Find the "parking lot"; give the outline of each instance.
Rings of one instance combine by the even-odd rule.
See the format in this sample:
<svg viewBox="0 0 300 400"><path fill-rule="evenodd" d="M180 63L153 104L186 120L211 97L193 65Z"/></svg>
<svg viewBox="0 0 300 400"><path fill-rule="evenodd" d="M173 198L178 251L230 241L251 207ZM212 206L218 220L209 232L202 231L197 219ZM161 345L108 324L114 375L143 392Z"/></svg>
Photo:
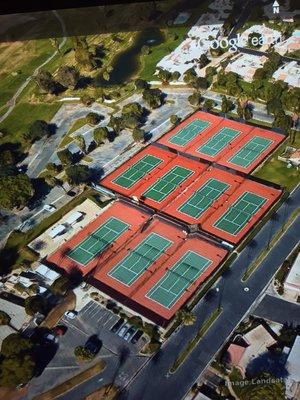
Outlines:
<svg viewBox="0 0 300 400"><path fill-rule="evenodd" d="M131 354L138 354L145 343L145 338L140 338L136 343L132 343L132 338L138 332L124 321L120 320L120 317L116 315L111 311L108 310L96 302L92 300L80 310L76 318L71 319L64 316L62 322L71 328L73 328L82 333L88 336L96 334L101 338L104 347L116 355L119 351L120 346L126 346Z"/></svg>

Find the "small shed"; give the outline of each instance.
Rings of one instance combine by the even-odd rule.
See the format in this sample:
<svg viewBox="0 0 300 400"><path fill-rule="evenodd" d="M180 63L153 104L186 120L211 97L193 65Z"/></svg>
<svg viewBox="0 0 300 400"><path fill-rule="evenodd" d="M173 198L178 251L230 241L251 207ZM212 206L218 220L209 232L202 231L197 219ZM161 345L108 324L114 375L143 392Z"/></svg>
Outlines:
<svg viewBox="0 0 300 400"><path fill-rule="evenodd" d="M60 235L61 235L66 232L66 227L64 225L60 224L56 226L49 232L49 236L53 239Z"/></svg>
<svg viewBox="0 0 300 400"><path fill-rule="evenodd" d="M83 213L79 211L75 211L77 212L72 213L67 219L65 222L66 224L71 225L72 225L79 221L83 218Z"/></svg>

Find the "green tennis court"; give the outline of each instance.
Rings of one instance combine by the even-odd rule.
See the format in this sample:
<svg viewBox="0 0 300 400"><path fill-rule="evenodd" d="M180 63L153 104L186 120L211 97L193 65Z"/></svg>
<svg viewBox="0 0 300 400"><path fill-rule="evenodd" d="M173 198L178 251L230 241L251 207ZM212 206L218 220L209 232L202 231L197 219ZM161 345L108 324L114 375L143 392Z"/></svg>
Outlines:
<svg viewBox="0 0 300 400"><path fill-rule="evenodd" d="M148 173L158 166L163 160L159 158L155 157L151 155L146 155L136 163L130 167L124 172L115 179L114 178L113 183L126 189L130 188L144 177Z"/></svg>
<svg viewBox="0 0 300 400"><path fill-rule="evenodd" d="M82 242L69 252L68 252L67 256L76 262L82 265L86 265L99 254L104 251L107 247L119 238L123 233L129 229L129 225L121 220L112 217L91 234Z"/></svg>
<svg viewBox="0 0 300 400"><path fill-rule="evenodd" d="M165 251L165 250L173 244L173 242L155 233L152 233L146 238L134 249L118 264L110 271L108 275L113 278L125 285L129 286L133 284Z"/></svg>
<svg viewBox="0 0 300 400"><path fill-rule="evenodd" d="M197 152L210 156L215 156L219 154L224 148L230 144L232 140L233 140L240 135L241 131L235 130L230 128L224 127L216 134L212 137L205 143L199 148L198 147Z"/></svg>
<svg viewBox="0 0 300 400"><path fill-rule="evenodd" d="M167 141L178 146L183 147L185 146L205 130L210 124L208 121L200 120L202 119L198 119L193 121L178 132Z"/></svg>
<svg viewBox="0 0 300 400"><path fill-rule="evenodd" d="M230 185L216 179L210 179L189 198L183 205L178 208L178 211L191 217L197 218L204 212L228 189Z"/></svg>
<svg viewBox="0 0 300 400"><path fill-rule="evenodd" d="M255 136L242 148L234 155L229 160L230 163L246 168L254 162L274 141L257 136Z"/></svg>
<svg viewBox="0 0 300 400"><path fill-rule="evenodd" d="M174 166L169 172L164 175L146 191L143 195L145 197L153 200L159 203L162 201L172 192L193 173L193 171L179 166Z"/></svg>
<svg viewBox="0 0 300 400"><path fill-rule="evenodd" d="M152 300L169 309L173 306L182 295L199 277L212 263L212 261L192 251L188 251L157 283L147 294L147 297Z"/></svg>
<svg viewBox="0 0 300 400"><path fill-rule="evenodd" d="M252 218L255 214L265 203L268 200L255 194L249 192L245 192L226 212L213 226L219 229L232 235L237 235L245 226Z"/></svg>

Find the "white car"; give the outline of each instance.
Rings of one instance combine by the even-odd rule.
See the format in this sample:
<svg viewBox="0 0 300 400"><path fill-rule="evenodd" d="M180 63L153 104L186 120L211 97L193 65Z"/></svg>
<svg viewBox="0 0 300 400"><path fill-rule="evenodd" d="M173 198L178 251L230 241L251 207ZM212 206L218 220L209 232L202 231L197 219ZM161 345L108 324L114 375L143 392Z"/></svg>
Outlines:
<svg viewBox="0 0 300 400"><path fill-rule="evenodd" d="M56 209L57 208L53 205L49 204L45 204L43 208L43 210L50 212L54 212Z"/></svg>
<svg viewBox="0 0 300 400"><path fill-rule="evenodd" d="M123 326L118 333L119 338L120 337L123 337L129 328L129 325L126 324L124 325Z"/></svg>
<svg viewBox="0 0 300 400"><path fill-rule="evenodd" d="M75 319L77 315L77 312L76 311L72 311L68 310L70 311L66 311L64 315L70 319Z"/></svg>

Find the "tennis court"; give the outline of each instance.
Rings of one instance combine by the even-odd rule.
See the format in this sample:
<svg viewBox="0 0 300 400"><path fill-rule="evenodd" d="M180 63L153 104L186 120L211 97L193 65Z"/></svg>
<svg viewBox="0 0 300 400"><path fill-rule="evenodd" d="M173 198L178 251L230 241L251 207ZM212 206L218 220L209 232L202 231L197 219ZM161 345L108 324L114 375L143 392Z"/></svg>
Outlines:
<svg viewBox="0 0 300 400"><path fill-rule="evenodd" d="M212 263L212 261L192 251L188 251L184 255L157 283L147 294L148 298L160 304L166 308L170 309L184 293Z"/></svg>
<svg viewBox="0 0 300 400"><path fill-rule="evenodd" d="M191 217L197 218L204 212L228 189L230 185L216 179L209 179L204 185L193 194L183 205L178 208L178 211Z"/></svg>
<svg viewBox="0 0 300 400"><path fill-rule="evenodd" d="M213 226L232 235L238 234L253 217L258 210L266 203L267 199L259 196L255 194L249 192L245 192L227 211Z"/></svg>
<svg viewBox="0 0 300 400"><path fill-rule="evenodd" d="M127 286L131 286L149 267L152 264L173 244L173 242L155 233L152 233L146 238L135 248L117 265L108 273L109 276Z"/></svg>
<svg viewBox="0 0 300 400"><path fill-rule="evenodd" d="M99 254L104 251L107 247L119 238L123 233L129 229L129 224L126 223L118 219L112 217L108 220L95 231L89 235L86 239L69 252L68 252L67 256L76 262L82 265L86 265L92 260Z"/></svg>
<svg viewBox="0 0 300 400"><path fill-rule="evenodd" d="M264 151L268 149L273 142L272 140L263 138L258 136L255 136L242 148L234 155L229 160L230 163L240 166L245 168L252 164Z"/></svg>
<svg viewBox="0 0 300 400"><path fill-rule="evenodd" d="M180 130L173 136L167 141L178 146L183 147L185 146L195 138L209 126L211 124L207 121L201 120L202 119L198 119L193 121L182 129Z"/></svg>
<svg viewBox="0 0 300 400"><path fill-rule="evenodd" d="M223 127L217 134L212 137L205 143L199 148L197 150L198 152L212 157L217 155L237 137L241 134L241 131L235 130L227 127Z"/></svg>
<svg viewBox="0 0 300 400"><path fill-rule="evenodd" d="M124 172L115 179L114 178L113 183L126 189L130 188L139 181L147 174L164 161L159 158L155 157L151 155L146 155L136 163L130 167Z"/></svg>
<svg viewBox="0 0 300 400"><path fill-rule="evenodd" d="M153 200L159 203L161 202L172 192L193 173L193 171L179 166L175 166L168 172L155 182L143 195L145 197Z"/></svg>

